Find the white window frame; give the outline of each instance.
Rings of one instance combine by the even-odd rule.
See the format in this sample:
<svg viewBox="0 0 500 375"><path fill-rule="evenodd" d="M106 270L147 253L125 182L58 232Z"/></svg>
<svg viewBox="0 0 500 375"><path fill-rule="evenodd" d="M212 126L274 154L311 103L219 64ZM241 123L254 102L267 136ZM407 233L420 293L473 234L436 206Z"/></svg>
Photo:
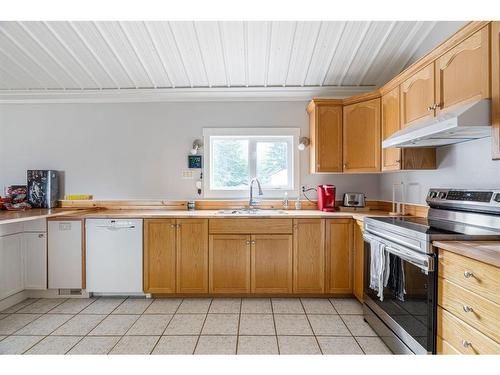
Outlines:
<svg viewBox="0 0 500 375"><path fill-rule="evenodd" d="M290 145L291 149L291 159L287 162L292 163L292 167L289 172L291 175L290 179L293 185L293 189L283 189L277 188L271 189L262 187L264 195L258 198L266 199L273 198L283 198L285 191L291 199L299 195L299 185L300 165L299 152L297 148L300 135L300 128L203 128L204 145L203 190L204 198L236 198L247 199L249 195L249 189L241 190L222 190L212 189L210 185L211 153L211 137L221 137L225 136L232 137L250 137L255 138L272 136L281 137L293 137ZM256 171L251 165L251 178L255 175Z"/></svg>

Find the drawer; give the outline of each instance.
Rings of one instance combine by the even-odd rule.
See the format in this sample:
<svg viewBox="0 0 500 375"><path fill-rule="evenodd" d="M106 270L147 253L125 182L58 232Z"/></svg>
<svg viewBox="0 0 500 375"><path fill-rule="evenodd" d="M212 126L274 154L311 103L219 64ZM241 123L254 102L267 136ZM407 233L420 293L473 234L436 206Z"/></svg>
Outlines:
<svg viewBox="0 0 500 375"><path fill-rule="evenodd" d="M447 311L438 306L437 315L437 334L455 348L462 354L500 354L500 345L471 326L456 317Z"/></svg>
<svg viewBox="0 0 500 375"><path fill-rule="evenodd" d="M498 342L500 341L500 324L498 318L500 315L500 306L493 302L463 288L445 279L439 278L438 283L438 304L445 309L491 338Z"/></svg>
<svg viewBox="0 0 500 375"><path fill-rule="evenodd" d="M437 335L437 354L452 355L460 355L461 353L441 337Z"/></svg>
<svg viewBox="0 0 500 375"><path fill-rule="evenodd" d="M23 223L25 233L26 232L46 232L47 230L47 221L44 217L43 219L40 219L27 221Z"/></svg>
<svg viewBox="0 0 500 375"><path fill-rule="evenodd" d="M439 276L445 279L453 282L464 288L474 292L500 305L500 271L497 267L450 252L440 249L439 260Z"/></svg>
<svg viewBox="0 0 500 375"><path fill-rule="evenodd" d="M259 218L237 218L233 219L209 219L209 233L212 234L291 234L293 226L292 223L292 219L281 219Z"/></svg>

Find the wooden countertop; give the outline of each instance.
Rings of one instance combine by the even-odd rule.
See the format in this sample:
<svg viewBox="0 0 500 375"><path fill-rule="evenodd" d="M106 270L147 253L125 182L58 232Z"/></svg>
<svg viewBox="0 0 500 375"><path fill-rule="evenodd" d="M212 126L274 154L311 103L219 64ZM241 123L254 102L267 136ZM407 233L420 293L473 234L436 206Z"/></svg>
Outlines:
<svg viewBox="0 0 500 375"><path fill-rule="evenodd" d="M288 210L286 214L220 214L218 210L198 210L194 211L178 210L123 209L119 210L103 209L62 209L34 209L23 211L0 211L0 224L6 224L46 218L58 217L63 218L81 219L96 218L169 218L173 217L188 218L351 218L362 221L365 217L374 216L388 216L387 212L381 211L345 212L324 212L316 210Z"/></svg>
<svg viewBox="0 0 500 375"><path fill-rule="evenodd" d="M82 214L82 212L87 212L90 210L72 209L65 209L58 208L54 209L31 209L23 211L12 211L0 210L0 224L7 224L28 221L52 217L65 216L78 214Z"/></svg>
<svg viewBox="0 0 500 375"><path fill-rule="evenodd" d="M434 241L432 245L455 253L464 256L498 267L500 267L500 241Z"/></svg>

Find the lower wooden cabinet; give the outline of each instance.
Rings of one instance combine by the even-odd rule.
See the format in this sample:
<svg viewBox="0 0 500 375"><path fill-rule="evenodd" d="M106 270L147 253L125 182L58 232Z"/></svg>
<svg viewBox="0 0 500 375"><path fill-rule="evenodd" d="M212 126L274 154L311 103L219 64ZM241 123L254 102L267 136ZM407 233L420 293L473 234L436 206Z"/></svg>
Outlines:
<svg viewBox="0 0 500 375"><path fill-rule="evenodd" d="M146 293L176 293L176 219L144 219L144 257L143 261L144 269L143 277L144 289Z"/></svg>
<svg viewBox="0 0 500 375"><path fill-rule="evenodd" d="M354 255L353 278L353 293L356 298L361 302L363 302L364 284L364 250L363 227L363 221L356 221L353 225L353 251Z"/></svg>
<svg viewBox="0 0 500 375"><path fill-rule="evenodd" d="M250 257L251 237L248 235L210 235L209 256L209 293L250 293Z"/></svg>
<svg viewBox="0 0 500 375"><path fill-rule="evenodd" d="M292 267L293 245L293 235L288 235L271 234L267 235L252 235L251 240L251 293L292 293Z"/></svg>
<svg viewBox="0 0 500 375"><path fill-rule="evenodd" d="M171 293L208 293L208 219L144 219L144 251L143 262L144 266L143 283L143 288L146 293L166 294Z"/></svg>
<svg viewBox="0 0 500 375"><path fill-rule="evenodd" d="M351 294L353 290L353 223L351 219L328 219L326 222L326 273L327 277L326 288L326 293L341 294Z"/></svg>
<svg viewBox="0 0 500 375"><path fill-rule="evenodd" d="M325 219L294 219L294 223L293 280L293 293L323 293L325 290Z"/></svg>
<svg viewBox="0 0 500 375"><path fill-rule="evenodd" d="M208 219L177 219L176 248L176 289L177 293L208 293Z"/></svg>

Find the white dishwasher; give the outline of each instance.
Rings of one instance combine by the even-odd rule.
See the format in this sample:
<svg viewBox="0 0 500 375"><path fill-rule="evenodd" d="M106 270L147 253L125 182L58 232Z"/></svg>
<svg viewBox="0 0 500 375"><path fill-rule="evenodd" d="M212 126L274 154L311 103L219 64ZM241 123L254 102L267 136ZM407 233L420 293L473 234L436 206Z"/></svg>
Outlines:
<svg viewBox="0 0 500 375"><path fill-rule="evenodd" d="M143 267L143 219L86 219L86 288L87 292L106 294L127 295L143 293L142 271Z"/></svg>

